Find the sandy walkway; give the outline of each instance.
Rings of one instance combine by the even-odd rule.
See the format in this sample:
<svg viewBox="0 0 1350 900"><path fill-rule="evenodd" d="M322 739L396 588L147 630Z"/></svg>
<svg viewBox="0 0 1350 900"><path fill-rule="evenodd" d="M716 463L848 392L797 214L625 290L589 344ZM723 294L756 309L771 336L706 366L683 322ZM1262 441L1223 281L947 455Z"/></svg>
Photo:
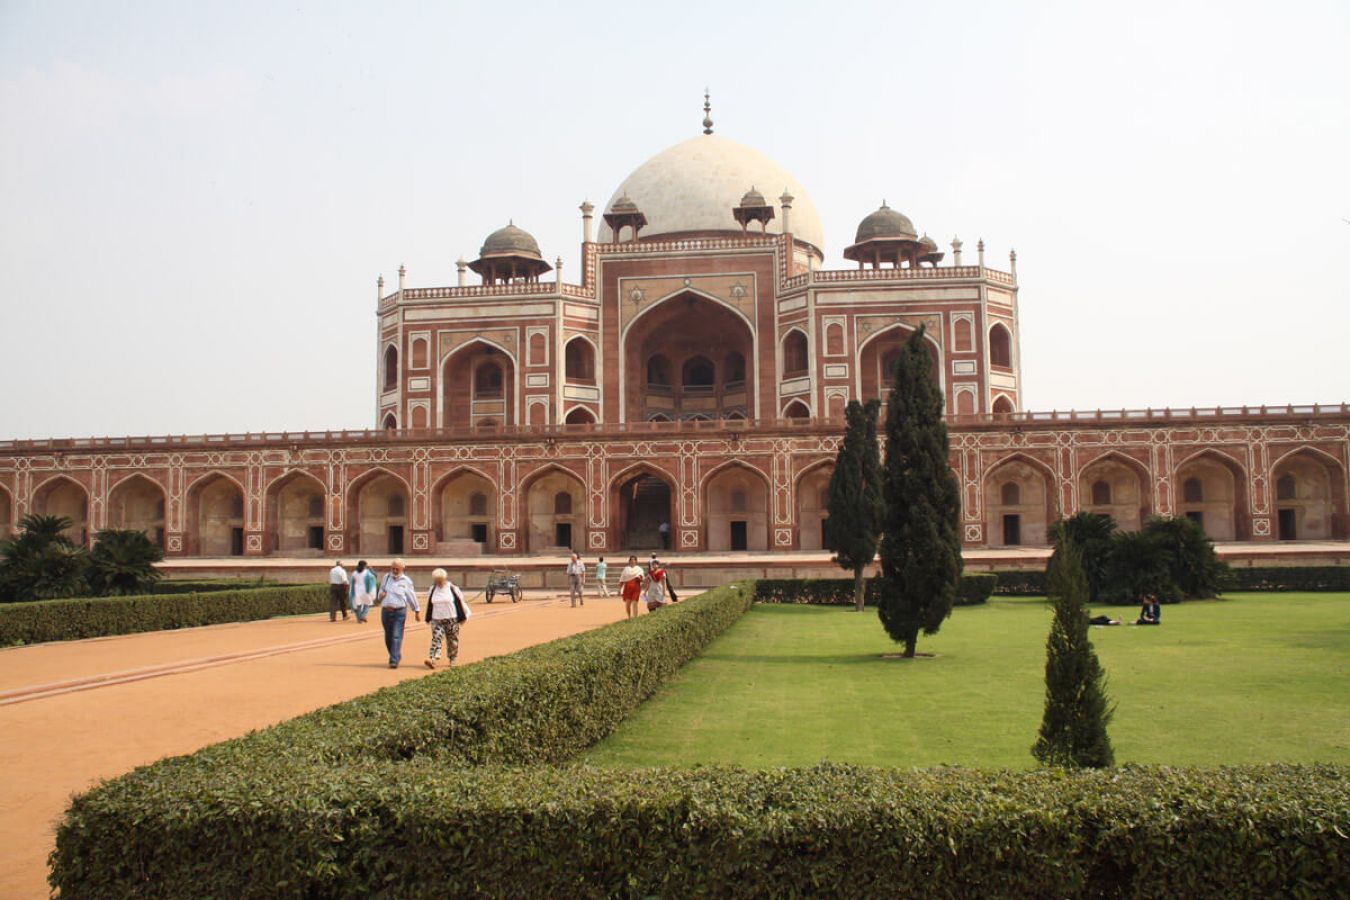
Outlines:
<svg viewBox="0 0 1350 900"><path fill-rule="evenodd" d="M404 664L399 670L388 670L377 610L367 625L328 623L327 614L0 650L0 753L7 763L0 773L0 898L47 897L46 858L52 846L53 827L71 796L100 780L169 755L179 754L404 680L430 674L421 664L430 638L425 624L412 624L404 646ZM460 662L469 662L602 625L623 618L619 600L591 600L574 611L564 599L528 600L520 605L475 603L475 615L462 634ZM128 680L99 683L110 675Z"/></svg>

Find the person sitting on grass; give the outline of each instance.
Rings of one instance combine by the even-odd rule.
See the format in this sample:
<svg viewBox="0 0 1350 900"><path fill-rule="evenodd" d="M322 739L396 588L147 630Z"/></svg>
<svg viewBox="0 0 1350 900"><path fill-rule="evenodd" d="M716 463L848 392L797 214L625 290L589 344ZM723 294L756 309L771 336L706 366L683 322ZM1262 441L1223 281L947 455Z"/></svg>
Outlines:
<svg viewBox="0 0 1350 900"><path fill-rule="evenodd" d="M1144 600L1141 608L1139 617L1134 624L1139 625L1160 625L1160 605L1156 596L1148 595Z"/></svg>

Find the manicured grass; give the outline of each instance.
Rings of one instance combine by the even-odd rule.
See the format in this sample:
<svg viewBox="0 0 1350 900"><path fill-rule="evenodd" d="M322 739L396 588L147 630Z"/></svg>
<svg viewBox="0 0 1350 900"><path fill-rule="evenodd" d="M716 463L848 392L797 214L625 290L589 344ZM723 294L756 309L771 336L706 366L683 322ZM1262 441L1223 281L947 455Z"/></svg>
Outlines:
<svg viewBox="0 0 1350 900"><path fill-rule="evenodd" d="M918 650L936 653L935 659L883 660L882 654L896 652L871 608L861 615L838 607L758 605L584 758L590 764L623 767L731 763L754 767L811 765L823 760L881 766L1029 767L1043 704L1044 643L1051 617L1047 603L1035 598L995 598L984 606L957 608L938 636L922 638ZM1091 637L1108 674L1108 693L1118 708L1110 730L1119 762L1203 765L1279 762L1350 762L1350 593L1233 594L1224 599L1164 606L1162 627L1093 627ZM1104 607L1094 610L1130 620L1136 610Z"/></svg>

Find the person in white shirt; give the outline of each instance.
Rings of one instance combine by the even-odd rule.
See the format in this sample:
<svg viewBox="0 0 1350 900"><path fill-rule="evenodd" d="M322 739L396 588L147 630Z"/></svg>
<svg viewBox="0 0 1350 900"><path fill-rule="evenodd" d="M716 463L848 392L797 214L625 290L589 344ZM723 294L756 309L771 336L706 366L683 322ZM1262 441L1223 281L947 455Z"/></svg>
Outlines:
<svg viewBox="0 0 1350 900"><path fill-rule="evenodd" d="M339 611L341 611L343 622L348 621L347 601L348 597L348 576L340 561L336 561L329 573L330 599L330 622L335 622Z"/></svg>
<svg viewBox="0 0 1350 900"><path fill-rule="evenodd" d="M417 621L421 620L420 611L415 588L411 578L404 574L405 564L402 559L394 559L391 564L391 570L382 579L378 596L381 606L381 616L390 668L397 669L401 660L401 646L404 634L407 610L411 608Z"/></svg>
<svg viewBox="0 0 1350 900"><path fill-rule="evenodd" d="M450 582L445 569L437 568L432 572L433 584L427 594L427 620L433 631L427 659L423 662L427 668L434 669L444 642L448 665L453 665L458 653L460 625L472 615L459 587Z"/></svg>
<svg viewBox="0 0 1350 900"><path fill-rule="evenodd" d="M585 568L584 563L580 561L577 554L573 552L566 570L569 583L571 605L574 609L580 601L584 606L584 598L583 591L585 575Z"/></svg>
<svg viewBox="0 0 1350 900"><path fill-rule="evenodd" d="M377 593L378 581L373 569L368 568L365 560L360 560L351 577L351 605L357 623L366 623L369 608L374 604Z"/></svg>

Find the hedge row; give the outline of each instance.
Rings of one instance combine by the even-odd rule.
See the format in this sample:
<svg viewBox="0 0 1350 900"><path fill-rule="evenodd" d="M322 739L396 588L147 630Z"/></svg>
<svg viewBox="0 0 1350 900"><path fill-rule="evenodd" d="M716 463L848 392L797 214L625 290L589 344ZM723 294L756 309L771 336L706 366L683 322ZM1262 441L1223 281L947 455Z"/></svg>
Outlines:
<svg viewBox="0 0 1350 900"><path fill-rule="evenodd" d="M1283 591L1300 592L1350 592L1350 565L1345 566L1287 567L1270 567L1230 568L1225 586L1225 590L1273 592Z"/></svg>
<svg viewBox="0 0 1350 900"><path fill-rule="evenodd" d="M854 605L854 582L850 579L762 579L755 583L755 602L819 605ZM961 576L955 606L983 604L996 589L997 576L989 573L966 573ZM870 578L865 581L865 603L875 606L880 584L880 578Z"/></svg>
<svg viewBox="0 0 1350 900"><path fill-rule="evenodd" d="M203 593L230 590L252 589L277 585L277 582L270 582L262 578L222 578L220 579L163 579L155 583L150 589L150 593L158 595L167 595L187 593Z"/></svg>
<svg viewBox="0 0 1350 900"><path fill-rule="evenodd" d="M1047 579L1045 570L1001 570L991 573L997 576L997 584L993 593L1001 596L1045 596L1047 592Z"/></svg>
<svg viewBox="0 0 1350 900"><path fill-rule="evenodd" d="M276 616L320 612L328 609L328 585L301 585L215 591L204 593L50 600L0 605L0 646L69 640L264 619Z"/></svg>
<svg viewBox="0 0 1350 900"><path fill-rule="evenodd" d="M1332 766L1265 766L1205 770L1131 767L1097 772L862 769L836 766L758 771L721 768L610 771L579 767L447 769L443 763L380 763L340 769L275 757L224 772L178 760L141 770L77 799L57 837L54 880L64 898L225 896L240 897L496 896L617 897L677 896L1190 897L1343 896L1350 857L1350 769Z"/></svg>

